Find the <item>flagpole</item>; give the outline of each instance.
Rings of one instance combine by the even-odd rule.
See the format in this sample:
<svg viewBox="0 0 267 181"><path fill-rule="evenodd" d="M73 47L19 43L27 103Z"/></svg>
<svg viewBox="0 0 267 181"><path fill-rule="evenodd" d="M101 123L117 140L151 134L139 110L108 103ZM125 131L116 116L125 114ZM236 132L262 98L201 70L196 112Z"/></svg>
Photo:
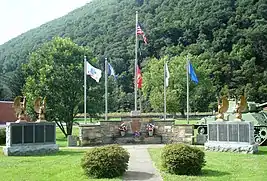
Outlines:
<svg viewBox="0 0 267 181"><path fill-rule="evenodd" d="M105 121L107 121L108 106L107 98L108 96L108 92L107 88L108 90L107 83L107 58L105 58Z"/></svg>
<svg viewBox="0 0 267 181"><path fill-rule="evenodd" d="M164 122L166 119L166 62L164 58Z"/></svg>
<svg viewBox="0 0 267 181"><path fill-rule="evenodd" d="M187 79L187 124L189 124L189 63L188 56L187 54L186 61L186 65Z"/></svg>
<svg viewBox="0 0 267 181"><path fill-rule="evenodd" d="M140 114L142 111L142 93L140 89L139 92L139 100L140 108L139 106L140 110Z"/></svg>
<svg viewBox="0 0 267 181"><path fill-rule="evenodd" d="M136 29L135 33L136 37L135 54L135 79L134 77L135 85L135 111L137 111L137 60L138 62L137 58L138 54L137 56L138 51L137 53L138 49L137 51L138 45L138 38L137 33L138 17L138 11L136 11L136 27L135 25Z"/></svg>
<svg viewBox="0 0 267 181"><path fill-rule="evenodd" d="M86 117L87 119L86 112L86 86L87 88L86 83L86 78L87 74L86 76L87 67L86 60L86 56L84 56L84 123L87 123Z"/></svg>

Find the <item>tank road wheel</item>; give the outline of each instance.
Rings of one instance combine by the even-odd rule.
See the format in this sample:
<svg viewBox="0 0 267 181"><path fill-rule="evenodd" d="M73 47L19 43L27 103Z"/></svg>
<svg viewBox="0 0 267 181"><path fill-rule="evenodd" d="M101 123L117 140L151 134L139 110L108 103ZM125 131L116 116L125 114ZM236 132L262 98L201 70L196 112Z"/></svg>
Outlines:
<svg viewBox="0 0 267 181"><path fill-rule="evenodd" d="M267 128L263 127L264 128L260 128L259 132L260 136L262 139L266 139L267 137Z"/></svg>
<svg viewBox="0 0 267 181"><path fill-rule="evenodd" d="M267 128L263 127L261 127L255 136L255 141L258 145L262 145L266 142L267 138Z"/></svg>
<svg viewBox="0 0 267 181"><path fill-rule="evenodd" d="M259 145L260 145L261 141L261 137L259 136L255 136L255 143Z"/></svg>
<svg viewBox="0 0 267 181"><path fill-rule="evenodd" d="M198 134L202 135L205 134L205 127L201 126L197 128L197 130Z"/></svg>

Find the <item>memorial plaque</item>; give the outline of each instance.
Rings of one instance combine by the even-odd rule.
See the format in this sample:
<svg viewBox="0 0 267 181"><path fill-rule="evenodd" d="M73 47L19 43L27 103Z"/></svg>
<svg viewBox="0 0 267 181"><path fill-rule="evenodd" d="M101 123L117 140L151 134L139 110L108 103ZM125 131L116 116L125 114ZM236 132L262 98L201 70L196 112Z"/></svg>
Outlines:
<svg viewBox="0 0 267 181"><path fill-rule="evenodd" d="M133 119L131 123L131 126L132 132L136 132L134 131L140 132L141 124L140 119Z"/></svg>
<svg viewBox="0 0 267 181"><path fill-rule="evenodd" d="M35 142L38 143L44 143L44 125L36 125L35 128Z"/></svg>
<svg viewBox="0 0 267 181"><path fill-rule="evenodd" d="M239 127L239 142L249 142L249 125L245 124L240 124Z"/></svg>
<svg viewBox="0 0 267 181"><path fill-rule="evenodd" d="M219 133L219 141L227 141L228 139L227 140L228 135L227 130L227 125L225 124L220 124L218 125Z"/></svg>
<svg viewBox="0 0 267 181"><path fill-rule="evenodd" d="M11 134L12 140L11 144L21 144L22 142L22 126L20 125L18 126L12 126L11 129Z"/></svg>
<svg viewBox="0 0 267 181"><path fill-rule="evenodd" d="M33 143L33 135L34 137L33 133L33 129L34 125L25 125L24 128L24 143Z"/></svg>
<svg viewBox="0 0 267 181"><path fill-rule="evenodd" d="M209 127L208 133L210 142L211 141L217 141L217 125L215 124L209 124L208 129Z"/></svg>
<svg viewBox="0 0 267 181"><path fill-rule="evenodd" d="M54 144L55 140L55 125L46 125L45 128L45 135L46 133L45 140L47 142L53 142Z"/></svg>
<svg viewBox="0 0 267 181"><path fill-rule="evenodd" d="M232 142L238 142L238 125L236 124L229 124L229 141Z"/></svg>

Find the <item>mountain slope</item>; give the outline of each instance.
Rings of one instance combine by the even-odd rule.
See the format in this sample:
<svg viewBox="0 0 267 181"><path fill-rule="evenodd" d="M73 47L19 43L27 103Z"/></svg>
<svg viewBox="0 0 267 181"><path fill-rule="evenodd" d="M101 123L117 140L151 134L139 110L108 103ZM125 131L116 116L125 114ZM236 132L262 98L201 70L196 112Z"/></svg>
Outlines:
<svg viewBox="0 0 267 181"><path fill-rule="evenodd" d="M0 74L3 73L13 71L22 63L26 62L28 54L37 48L44 42L51 40L55 36L69 37L77 44L90 47L95 55L99 58L101 66L103 66L103 58L108 56L113 64L116 71L125 77L121 83L125 92L132 92L132 74L134 58L135 38L135 11L139 10L139 20L143 30L147 35L149 44L146 46L142 44L141 49L142 53L140 57L141 61L148 57L159 57L163 55L175 56L187 51L195 55L210 54L204 63L212 65L211 73L215 75L214 84L228 85L231 89L235 89L241 86L242 90L247 89L243 85L251 84L250 87L256 87L255 91L261 93L266 89L267 80L265 79L267 64L267 3L263 0L173 0L145 0L142 6L137 5L135 1L123 0L93 0L93 1L61 18L54 20L13 39L3 45L0 46ZM250 72L254 72L258 69L257 76L246 81L246 79ZM248 64L256 67L252 70L246 64ZM262 99L258 95L253 98ZM246 76L241 72L247 72Z"/></svg>

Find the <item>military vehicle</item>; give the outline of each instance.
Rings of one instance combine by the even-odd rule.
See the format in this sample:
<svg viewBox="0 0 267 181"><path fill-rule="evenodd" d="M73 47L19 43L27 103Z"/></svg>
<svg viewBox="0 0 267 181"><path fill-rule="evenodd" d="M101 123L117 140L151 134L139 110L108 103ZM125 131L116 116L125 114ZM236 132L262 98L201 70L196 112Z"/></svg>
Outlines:
<svg viewBox="0 0 267 181"><path fill-rule="evenodd" d="M267 111L263 111L263 107L267 107L267 102L261 104L253 102L247 102L247 108L243 111L242 112L242 120L247 121L253 122L254 124L254 134L255 142L259 145L267 145ZM198 130L197 131L197 137L199 137L199 140L203 140L200 142L206 142L202 139L206 139L207 133L207 123L210 121L216 121L216 116L209 116L203 118L194 125L194 129ZM235 119L235 110L236 102L233 100L229 100L229 107L227 111L224 115L225 120L229 121Z"/></svg>

